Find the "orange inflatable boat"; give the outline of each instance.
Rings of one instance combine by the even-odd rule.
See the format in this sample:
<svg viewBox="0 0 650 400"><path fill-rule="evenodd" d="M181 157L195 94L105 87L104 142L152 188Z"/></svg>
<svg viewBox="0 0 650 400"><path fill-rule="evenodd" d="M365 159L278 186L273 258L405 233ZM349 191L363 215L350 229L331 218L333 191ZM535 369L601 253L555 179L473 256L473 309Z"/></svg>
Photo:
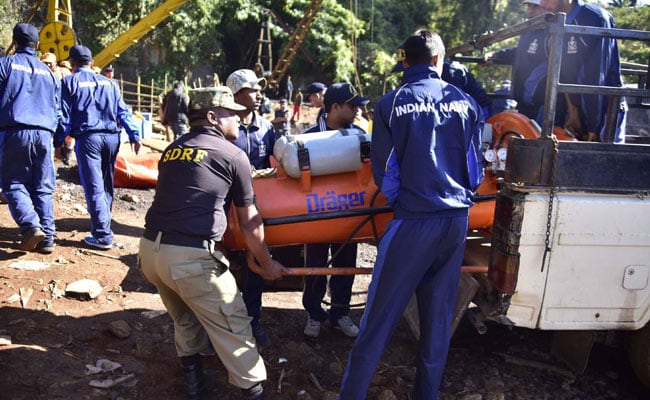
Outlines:
<svg viewBox="0 0 650 400"><path fill-rule="evenodd" d="M370 136L354 129L282 137L273 149L277 166L274 174L253 179L257 207L264 220L266 241L269 246L277 246L308 243L375 242L380 238L387 224L392 218L392 211L374 183L370 162ZM470 228L490 232L493 223L498 177L505 168L508 141L511 136L533 139L540 138L539 128L525 116L512 112L503 112L488 119L483 139L485 162L485 177L478 189L474 205L470 210ZM134 156L119 156L115 173L115 187L155 187L157 179L157 165L160 153ZM235 215L231 208L228 218L228 229L224 237L224 245L230 250L242 250L245 246ZM559 127L553 131L562 140L572 140Z"/></svg>

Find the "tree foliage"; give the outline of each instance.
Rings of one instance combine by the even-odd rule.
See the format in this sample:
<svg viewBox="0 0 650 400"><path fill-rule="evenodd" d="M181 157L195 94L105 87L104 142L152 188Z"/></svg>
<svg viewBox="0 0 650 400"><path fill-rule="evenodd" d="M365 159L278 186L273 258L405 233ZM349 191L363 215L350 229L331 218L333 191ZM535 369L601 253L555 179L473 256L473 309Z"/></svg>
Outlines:
<svg viewBox="0 0 650 400"><path fill-rule="evenodd" d="M314 80L326 82L347 81L358 84L365 95L375 99L398 84L399 76L390 72L396 61L396 49L404 39L418 28L429 27L440 33L448 48L457 46L484 32L499 30L525 20L524 7L519 0L324 0L288 71L297 89ZM118 73L131 80L139 73L146 80L153 79L160 85L164 80L187 79L190 85L205 85L224 81L229 73L238 68L253 68L257 62L260 31L268 11L274 64L309 7L311 0L190 0L112 62ZM116 0L109 2L98 0L72 1L74 29L78 40L96 53L161 4L164 0ZM650 6L630 8L637 2L615 1L610 9L619 27L649 30ZM4 36L9 38L14 24L26 16L32 3L25 0L0 0L0 27ZM482 68L468 64L488 90L510 73L507 67ZM621 42L621 52L626 60L645 63L648 56L647 43ZM490 51L514 45L516 38L483 50ZM46 9L42 9L34 23L40 28L44 23Z"/></svg>

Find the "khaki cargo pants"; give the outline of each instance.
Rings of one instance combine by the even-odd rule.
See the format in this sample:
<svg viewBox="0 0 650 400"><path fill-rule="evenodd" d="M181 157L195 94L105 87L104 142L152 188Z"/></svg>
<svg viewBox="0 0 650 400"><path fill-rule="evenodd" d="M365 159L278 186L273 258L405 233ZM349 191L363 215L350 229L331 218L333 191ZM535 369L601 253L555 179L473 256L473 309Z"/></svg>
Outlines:
<svg viewBox="0 0 650 400"><path fill-rule="evenodd" d="M174 322L176 351L180 357L193 355L208 350L208 337L213 345L217 354L228 371L230 384L240 388L248 388L266 379L266 370L262 359L256 347L246 308L233 276L227 268L227 261L219 251L190 247L160 244L160 234L157 241L152 241L145 238L141 239L139 249L140 268L145 277L156 286L167 310Z"/></svg>

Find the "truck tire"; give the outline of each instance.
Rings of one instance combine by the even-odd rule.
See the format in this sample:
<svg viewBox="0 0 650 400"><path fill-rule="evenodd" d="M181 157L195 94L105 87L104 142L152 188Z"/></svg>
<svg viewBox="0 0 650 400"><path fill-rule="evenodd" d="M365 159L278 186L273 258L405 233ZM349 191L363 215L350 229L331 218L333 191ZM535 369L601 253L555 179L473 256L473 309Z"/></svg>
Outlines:
<svg viewBox="0 0 650 400"><path fill-rule="evenodd" d="M634 371L638 378L644 386L650 388L650 324L646 324L645 327L633 333L630 338L629 347L629 360Z"/></svg>

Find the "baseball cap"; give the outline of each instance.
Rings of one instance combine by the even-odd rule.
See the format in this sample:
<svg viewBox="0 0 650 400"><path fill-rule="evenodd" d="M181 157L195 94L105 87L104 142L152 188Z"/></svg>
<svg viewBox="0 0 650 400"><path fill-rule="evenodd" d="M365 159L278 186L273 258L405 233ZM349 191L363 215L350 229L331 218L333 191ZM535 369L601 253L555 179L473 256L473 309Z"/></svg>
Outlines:
<svg viewBox="0 0 650 400"><path fill-rule="evenodd" d="M280 98L280 103L287 103L287 99L283 98L281 100Z"/></svg>
<svg viewBox="0 0 650 400"><path fill-rule="evenodd" d="M369 99L360 96L352 84L340 82L341 83L336 83L330 86L327 90L324 97L324 104L326 108L336 103L348 103L354 106L362 106L369 103Z"/></svg>
<svg viewBox="0 0 650 400"><path fill-rule="evenodd" d="M305 92L309 95L325 91L327 87L324 83L316 81L309 84Z"/></svg>
<svg viewBox="0 0 650 400"><path fill-rule="evenodd" d="M75 45L70 49L69 58L81 63L88 63L92 61L92 54L90 50L86 46L80 45Z"/></svg>
<svg viewBox="0 0 650 400"><path fill-rule="evenodd" d="M47 53L42 54L39 59L44 63L51 63L56 64L56 55L50 52L45 52Z"/></svg>
<svg viewBox="0 0 650 400"><path fill-rule="evenodd" d="M103 72L110 72L114 71L114 69L112 65L107 65L109 66L104 67Z"/></svg>
<svg viewBox="0 0 650 400"><path fill-rule="evenodd" d="M507 80L503 80L502 82L502 85L511 85L511 81L506 79Z"/></svg>
<svg viewBox="0 0 650 400"><path fill-rule="evenodd" d="M13 31L13 35L12 37L19 46L26 46L31 44L35 44L39 42L39 34L37 29L33 25L26 23L19 23L15 25Z"/></svg>
<svg viewBox="0 0 650 400"><path fill-rule="evenodd" d="M527 4L540 5L541 0L524 0L523 3L523 4Z"/></svg>
<svg viewBox="0 0 650 400"><path fill-rule="evenodd" d="M265 78L258 78L254 71L249 69L240 69L235 71L229 75L226 81L226 86L235 94L241 90L241 89L248 88L259 90L261 90L265 87L267 82Z"/></svg>
<svg viewBox="0 0 650 400"><path fill-rule="evenodd" d="M217 86L215 87L211 87L191 89L188 93L189 97L189 108L192 110L199 110L219 107L235 111L242 111L247 108L235 102L234 97L230 88L225 86Z"/></svg>

